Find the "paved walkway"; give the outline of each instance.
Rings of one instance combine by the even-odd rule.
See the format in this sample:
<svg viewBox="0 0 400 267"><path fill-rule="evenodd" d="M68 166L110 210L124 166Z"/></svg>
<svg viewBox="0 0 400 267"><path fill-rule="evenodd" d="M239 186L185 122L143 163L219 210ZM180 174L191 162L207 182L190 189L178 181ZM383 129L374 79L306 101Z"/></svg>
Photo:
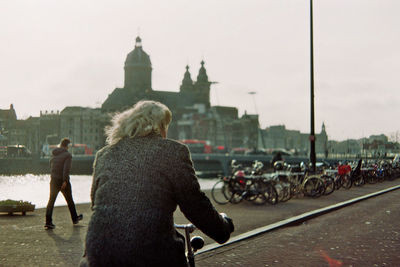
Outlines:
<svg viewBox="0 0 400 267"><path fill-rule="evenodd" d="M330 265L324 259L324 253L330 257L341 262L345 266L400 266L399 252L393 255L394 251L399 251L400 216L399 209L400 190L371 199L317 218L299 226L286 228L272 232L213 251L196 256L197 266L340 266ZM82 253L83 242L91 212L88 204L77 205L78 212L84 214L84 220L77 226L72 225L67 207L56 207L53 214L56 230L46 232L43 228L45 209L39 209L24 216L17 214L10 216L0 213L0 266L77 266ZM400 184L399 180L338 191L329 196L317 199L299 198L275 205L255 206L249 203L231 204L216 207L221 212L225 212L233 218L236 226L235 235L308 211L396 185ZM177 223L187 222L178 211L174 217ZM206 238L206 244L212 243L210 239Z"/></svg>
<svg viewBox="0 0 400 267"><path fill-rule="evenodd" d="M400 189L318 217L296 226L284 228L257 236L247 240L196 256L196 266L202 267L211 266L289 266L296 267L303 266L307 267L336 266L400 266Z"/></svg>

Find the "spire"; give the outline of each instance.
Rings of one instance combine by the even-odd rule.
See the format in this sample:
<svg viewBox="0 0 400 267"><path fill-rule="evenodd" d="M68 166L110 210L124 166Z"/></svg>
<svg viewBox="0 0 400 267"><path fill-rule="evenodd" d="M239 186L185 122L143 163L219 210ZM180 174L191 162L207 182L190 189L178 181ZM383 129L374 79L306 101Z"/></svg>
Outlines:
<svg viewBox="0 0 400 267"><path fill-rule="evenodd" d="M135 49L137 47L142 47L142 41L140 37L138 36L137 36L135 45Z"/></svg>
<svg viewBox="0 0 400 267"><path fill-rule="evenodd" d="M189 71L189 67L187 64L186 68L186 72L185 72L183 81L189 81L191 83L193 82L191 78L191 75Z"/></svg>
<svg viewBox="0 0 400 267"><path fill-rule="evenodd" d="M191 78L191 75L189 71L189 67L187 64L186 68L186 72L184 73L184 77L182 81L182 84L180 88L181 91L189 90L193 88L193 82Z"/></svg>
<svg viewBox="0 0 400 267"><path fill-rule="evenodd" d="M200 67L199 73L197 77L197 82L208 82L208 77L206 71L206 69L204 67L205 62L202 59L201 64L201 69Z"/></svg>
<svg viewBox="0 0 400 267"><path fill-rule="evenodd" d="M211 82L208 81L208 77L204 65L205 64L203 60L201 62L201 67L197 76L197 80L194 85L194 90L196 93L196 98L195 102L197 103L201 103L205 104L208 109L210 106L210 88Z"/></svg>

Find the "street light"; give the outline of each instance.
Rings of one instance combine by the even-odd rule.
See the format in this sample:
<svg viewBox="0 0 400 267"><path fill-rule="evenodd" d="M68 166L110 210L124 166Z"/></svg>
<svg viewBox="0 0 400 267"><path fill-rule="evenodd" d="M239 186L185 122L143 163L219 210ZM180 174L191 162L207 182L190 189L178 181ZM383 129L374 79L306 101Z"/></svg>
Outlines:
<svg viewBox="0 0 400 267"><path fill-rule="evenodd" d="M261 143L264 150L265 147L264 142L264 138L262 132L261 133L260 129L259 116L258 118L258 123L257 128L258 126L257 133L257 148L258 150L258 146L259 136L261 139ZM260 116L259 115L256 103L255 97L254 95L257 93L254 91L250 91L252 92L248 92L248 94L252 95L252 97L256 113L256 115L257 115Z"/></svg>
<svg viewBox="0 0 400 267"><path fill-rule="evenodd" d="M314 76L313 43L313 2L314 1L310 0L310 82L311 86L310 91L310 103L311 107L310 108L311 118L310 123L311 121L310 143L310 160L312 164L312 171L314 171L315 173L316 167L316 163L315 142L315 129L314 108Z"/></svg>
<svg viewBox="0 0 400 267"><path fill-rule="evenodd" d="M247 93L253 96L252 97L256 113L258 116L258 112L256 103L254 95L257 93L253 91Z"/></svg>

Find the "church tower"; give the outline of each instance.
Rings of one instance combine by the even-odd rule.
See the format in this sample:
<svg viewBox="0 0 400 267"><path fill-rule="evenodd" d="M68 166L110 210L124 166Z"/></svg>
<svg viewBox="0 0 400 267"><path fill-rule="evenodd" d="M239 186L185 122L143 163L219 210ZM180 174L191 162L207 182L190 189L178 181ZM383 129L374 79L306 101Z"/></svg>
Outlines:
<svg viewBox="0 0 400 267"><path fill-rule="evenodd" d="M321 131L319 135L317 135L316 144L316 146L317 152L322 153L324 153L326 158L328 155L328 135L327 135L325 123L323 121Z"/></svg>
<svg viewBox="0 0 400 267"><path fill-rule="evenodd" d="M204 66L205 63L202 59L201 63L201 67L199 70L198 77L197 75L197 80L194 85L196 93L197 102L206 104L207 107L210 107L210 88L211 82L209 82L206 70Z"/></svg>
<svg viewBox="0 0 400 267"><path fill-rule="evenodd" d="M180 92L192 92L193 90L193 82L191 78L191 75L189 71L189 67L187 64L186 69L186 71L183 78L182 83L180 87Z"/></svg>
<svg viewBox="0 0 400 267"><path fill-rule="evenodd" d="M149 55L143 51L142 46L142 41L139 35L136 39L136 42L134 50L130 52L127 56L124 67L125 73L124 88L127 89L132 90L136 92L141 93L147 92L152 90L151 79L152 67Z"/></svg>
<svg viewBox="0 0 400 267"><path fill-rule="evenodd" d="M324 122L323 122L321 130L321 134L325 134L326 136L326 127Z"/></svg>

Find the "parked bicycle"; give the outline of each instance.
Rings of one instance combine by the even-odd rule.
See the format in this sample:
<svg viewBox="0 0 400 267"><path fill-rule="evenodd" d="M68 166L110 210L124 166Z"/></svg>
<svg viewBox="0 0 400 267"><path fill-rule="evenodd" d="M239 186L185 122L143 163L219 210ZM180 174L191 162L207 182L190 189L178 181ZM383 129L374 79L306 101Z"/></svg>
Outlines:
<svg viewBox="0 0 400 267"><path fill-rule="evenodd" d="M273 186L273 184L266 180L263 176L259 175L260 170L263 166L261 162L255 162L252 167L244 168L239 164L236 163L236 161L232 161L231 165L232 175L227 177L221 177L219 181L214 184L211 193L213 200L217 203L223 205L230 202L235 204L240 202L243 200L249 201L255 204L260 205L264 204L268 202L274 205L277 201L277 193Z"/></svg>
<svg viewBox="0 0 400 267"><path fill-rule="evenodd" d="M259 161L254 161L251 167L244 167L233 160L231 164L231 168L232 172L230 176L222 177L214 186L211 191L212 197L216 203L221 204L233 203L235 204L245 200L259 205L267 203L274 204L281 202L287 201L293 197L300 196L306 196L315 198L324 195L328 195L341 188L349 189L353 186L361 186L367 183L372 183L381 182L385 180L392 180L400 176L400 161L392 162L383 161L373 162L367 162L360 159L357 161L336 165L338 166L331 165L326 162L318 163L315 173L310 171L310 167L303 163L290 165L282 161L275 162L274 167L274 172L268 174L263 168L263 163Z"/></svg>

